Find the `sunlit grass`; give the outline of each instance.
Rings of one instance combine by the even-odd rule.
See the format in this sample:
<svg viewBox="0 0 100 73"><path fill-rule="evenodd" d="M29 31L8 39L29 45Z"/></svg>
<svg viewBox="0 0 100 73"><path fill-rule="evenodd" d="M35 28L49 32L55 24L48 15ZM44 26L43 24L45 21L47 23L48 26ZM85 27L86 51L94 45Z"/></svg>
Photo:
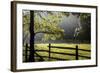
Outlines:
<svg viewBox="0 0 100 73"><path fill-rule="evenodd" d="M51 46L55 46L64 47L70 47L75 48L76 46L77 45L78 45L79 49L91 50L91 45L90 44L51 44ZM75 56L67 55L59 54L51 53L51 57L60 58L62 59L75 60ZM75 50L65 49L55 48L51 48L51 52L65 53L75 54ZM49 50L48 46L50 45L48 44L35 44L35 49L40 50ZM90 57L91 57L91 52L88 52L79 50L79 55ZM48 57L49 56L48 52L36 52L41 56L47 56ZM80 60L86 59L88 58L79 57ZM51 59L51 61L57 61L55 59ZM49 60L47 58L43 58L47 61Z"/></svg>

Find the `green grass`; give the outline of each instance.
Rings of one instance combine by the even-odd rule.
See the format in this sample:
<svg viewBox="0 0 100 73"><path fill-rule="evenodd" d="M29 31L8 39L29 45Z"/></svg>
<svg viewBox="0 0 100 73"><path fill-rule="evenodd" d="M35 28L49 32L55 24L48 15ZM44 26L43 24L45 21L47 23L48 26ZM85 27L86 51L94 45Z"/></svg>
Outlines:
<svg viewBox="0 0 100 73"><path fill-rule="evenodd" d="M60 54L51 53L51 57L60 58L62 59L75 60L75 56L68 55L64 55ZM51 48L52 53L53 52L66 53L75 54L75 50L65 49L55 48ZM40 50L49 50L48 45L49 44L35 44L35 49ZM80 49L91 50L91 45L89 44L77 44ZM50 44L53 46L66 47L71 47L75 48L76 44ZM90 57L91 57L91 52L88 52L79 50L79 55ZM48 52L36 52L41 56L47 56L48 57L49 53L48 55ZM79 56L79 60L84 60L88 58L80 57ZM48 58L45 58L44 57L45 61L48 61ZM56 61L56 59L51 59L51 61Z"/></svg>

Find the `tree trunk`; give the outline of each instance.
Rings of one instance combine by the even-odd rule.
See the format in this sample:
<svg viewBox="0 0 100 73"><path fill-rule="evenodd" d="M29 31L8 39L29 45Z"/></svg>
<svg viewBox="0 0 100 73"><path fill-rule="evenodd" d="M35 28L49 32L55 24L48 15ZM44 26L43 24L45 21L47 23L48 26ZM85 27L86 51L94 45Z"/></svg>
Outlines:
<svg viewBox="0 0 100 73"><path fill-rule="evenodd" d="M30 30L29 28L30 34L30 49L29 62L34 62L35 61L34 54L35 53L34 46L34 11L30 11Z"/></svg>

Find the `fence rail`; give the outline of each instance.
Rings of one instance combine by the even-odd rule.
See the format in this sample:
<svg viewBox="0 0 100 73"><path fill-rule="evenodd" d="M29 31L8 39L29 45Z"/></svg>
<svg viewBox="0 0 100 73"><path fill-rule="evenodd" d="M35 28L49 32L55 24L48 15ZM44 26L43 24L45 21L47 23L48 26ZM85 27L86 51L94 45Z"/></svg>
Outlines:
<svg viewBox="0 0 100 73"><path fill-rule="evenodd" d="M92 57L79 55L79 49L80 51L91 52L91 50L80 49L77 44L75 48L70 47L66 47L52 46L50 43L48 47L47 45L48 49L49 50L42 50L36 49L35 52L35 58L40 58L39 62L40 61L45 61L44 58L48 58L48 60L54 59L59 60L70 60L66 58L66 59L54 57L51 56L51 54L59 54L64 55L75 56L75 60L79 60L79 57L81 57L89 59ZM55 48L58 49L56 48L61 49L65 49L68 50L66 49L73 50L76 52L74 54L68 53L59 52L51 51L52 47L54 50ZM24 52L25 52L24 57L25 55L25 62L28 62L28 58L29 54L28 53L30 50L28 44L26 44ZM42 56L37 53L38 52L47 52L49 54L46 56Z"/></svg>
<svg viewBox="0 0 100 73"><path fill-rule="evenodd" d="M65 49L76 50L76 48L68 47L64 47L52 46L50 44L50 48L58 48ZM79 49L78 47L78 50L90 52L91 50Z"/></svg>

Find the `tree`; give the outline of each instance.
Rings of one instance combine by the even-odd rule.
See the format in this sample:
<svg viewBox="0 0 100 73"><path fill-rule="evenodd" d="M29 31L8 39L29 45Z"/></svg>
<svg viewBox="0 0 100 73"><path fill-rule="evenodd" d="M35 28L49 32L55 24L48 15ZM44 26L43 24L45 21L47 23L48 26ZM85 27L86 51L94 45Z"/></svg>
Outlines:
<svg viewBox="0 0 100 73"><path fill-rule="evenodd" d="M35 35L39 33L44 33L44 35L42 39L42 40L46 41L47 40L54 40L63 38L64 32L63 34L64 30L62 29L61 29L59 25L64 15L68 16L69 13L59 12L44 11L35 11L34 16L35 16L35 20L34 27Z"/></svg>
<svg viewBox="0 0 100 73"><path fill-rule="evenodd" d="M89 13L81 13L80 16L81 21L80 19L81 23L82 29L80 32L79 36L77 37L81 40L84 40L90 42L91 38L91 14Z"/></svg>
<svg viewBox="0 0 100 73"><path fill-rule="evenodd" d="M34 11L34 26L33 24L34 32L34 37L39 33L44 33L44 35L42 39L42 40L46 41L47 40L54 40L63 38L63 37L64 33L63 35L64 30L60 28L59 24L60 24L61 21L64 16L68 16L70 14L66 12L62 12L50 11ZM30 34L29 30L30 18L30 11L25 10L24 12L23 10L23 28L24 26L23 31L23 41L29 43L29 41L30 37L29 39Z"/></svg>
<svg viewBox="0 0 100 73"><path fill-rule="evenodd" d="M34 27L33 29L34 23L34 11L30 11L30 27L29 32L30 30L30 51L29 60L30 62L34 62L35 61L34 54L35 53L34 46Z"/></svg>

